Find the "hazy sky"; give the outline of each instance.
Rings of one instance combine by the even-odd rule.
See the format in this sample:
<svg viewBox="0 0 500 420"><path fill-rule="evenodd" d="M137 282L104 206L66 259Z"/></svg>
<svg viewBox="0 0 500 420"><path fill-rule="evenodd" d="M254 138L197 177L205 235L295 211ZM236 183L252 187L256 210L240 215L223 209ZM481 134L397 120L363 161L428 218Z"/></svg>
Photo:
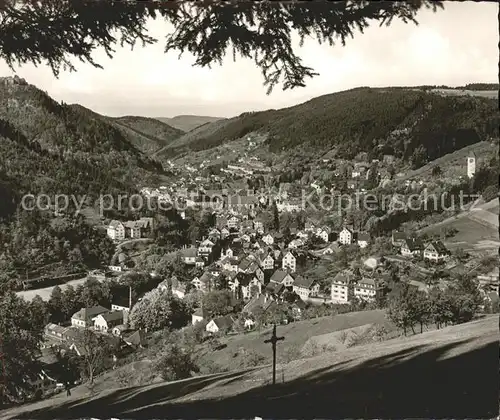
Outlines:
<svg viewBox="0 0 500 420"><path fill-rule="evenodd" d="M346 42L346 46L321 46L310 40L298 51L305 64L315 69L321 75L308 80L306 87L283 92L279 86L267 97L260 71L252 61L239 58L234 63L230 54L223 65L211 69L193 67L194 58L186 53L180 61L176 52L164 54L162 36L170 29L164 22L154 21L149 25L150 34L161 40L157 44L143 48L138 46L132 51L128 48L118 48L114 58L109 60L102 50L95 53L95 58L105 69L97 69L75 60L77 72L64 72L56 79L48 67L27 65L16 69L18 75L47 92L56 99L71 103L79 103L100 113L113 116L127 115L166 116L189 114L220 116L233 116L248 111L291 106L314 97L359 86L383 86L432 84L461 85L471 82L498 82L498 5L494 2L446 2L445 9L434 13L423 9L418 16L419 26L395 21L389 27L374 25ZM0 60L0 76L13 74L7 65Z"/></svg>

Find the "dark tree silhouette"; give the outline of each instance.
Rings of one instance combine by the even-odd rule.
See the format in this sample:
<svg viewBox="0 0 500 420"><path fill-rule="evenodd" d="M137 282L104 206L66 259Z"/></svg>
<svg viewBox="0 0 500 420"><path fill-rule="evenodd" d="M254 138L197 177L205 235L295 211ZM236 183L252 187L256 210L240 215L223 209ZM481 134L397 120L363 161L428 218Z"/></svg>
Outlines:
<svg viewBox="0 0 500 420"><path fill-rule="evenodd" d="M291 39L292 28L298 33L302 42L305 38L312 37L321 43L326 42L332 45L339 40L344 46L347 37L353 37L356 28L362 32L371 22L389 25L394 18L416 23L416 14L423 7L435 9L443 7L441 2L425 0L395 1L357 1L286 3L238 1L224 2L216 0L195 2L183 1L150 1L146 2L91 0L0 0L0 56L11 66L15 63L48 63L57 77L60 68L74 70L71 58L77 58L98 67L102 67L91 57L94 50L102 46L111 58L115 44L134 46L138 42L144 45L158 42L148 34L146 27L148 19L163 19L173 25L173 31L166 35L165 53L172 50L188 51L196 57L195 65L206 66L221 62L228 50L232 49L233 59L237 55L253 59L262 72L269 93L276 84L283 83L283 90L305 85L305 79L317 75L312 68L305 66L293 50Z"/></svg>

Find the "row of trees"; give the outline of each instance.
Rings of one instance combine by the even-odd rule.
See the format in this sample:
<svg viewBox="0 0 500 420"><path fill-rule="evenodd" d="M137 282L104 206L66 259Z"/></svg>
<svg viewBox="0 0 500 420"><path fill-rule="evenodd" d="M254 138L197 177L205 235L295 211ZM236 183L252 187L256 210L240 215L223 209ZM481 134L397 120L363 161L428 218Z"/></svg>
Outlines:
<svg viewBox="0 0 500 420"><path fill-rule="evenodd" d="M483 301L477 285L470 278L462 277L456 283L445 290L434 288L428 293L420 291L406 283L397 283L388 297L387 316L396 325L403 330L405 336L410 329L415 334L415 326L419 325L421 333L424 326L434 324L437 328L471 321L478 311Z"/></svg>

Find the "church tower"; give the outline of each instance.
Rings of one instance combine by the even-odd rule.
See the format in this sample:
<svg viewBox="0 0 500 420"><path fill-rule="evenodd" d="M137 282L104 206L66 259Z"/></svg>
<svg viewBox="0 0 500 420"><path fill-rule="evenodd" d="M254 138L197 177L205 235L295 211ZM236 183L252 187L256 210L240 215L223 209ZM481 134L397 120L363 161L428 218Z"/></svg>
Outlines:
<svg viewBox="0 0 500 420"><path fill-rule="evenodd" d="M476 171L476 165L477 161L476 156L474 152L471 152L467 157L467 175L469 179L473 177L475 175Z"/></svg>

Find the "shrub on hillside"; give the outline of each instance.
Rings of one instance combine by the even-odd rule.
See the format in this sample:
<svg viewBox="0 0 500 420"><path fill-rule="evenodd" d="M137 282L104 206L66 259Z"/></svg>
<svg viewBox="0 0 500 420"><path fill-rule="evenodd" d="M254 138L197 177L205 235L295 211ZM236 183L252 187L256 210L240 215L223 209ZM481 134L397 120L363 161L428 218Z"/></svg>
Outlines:
<svg viewBox="0 0 500 420"><path fill-rule="evenodd" d="M498 197L498 186L496 185L488 185L490 186L486 187L482 194L483 199L486 201L490 201Z"/></svg>
<svg viewBox="0 0 500 420"><path fill-rule="evenodd" d="M199 368L190 353L176 344L171 344L166 348L164 353L157 362L156 367L162 378L167 381L171 381L189 378L194 373L199 373Z"/></svg>

